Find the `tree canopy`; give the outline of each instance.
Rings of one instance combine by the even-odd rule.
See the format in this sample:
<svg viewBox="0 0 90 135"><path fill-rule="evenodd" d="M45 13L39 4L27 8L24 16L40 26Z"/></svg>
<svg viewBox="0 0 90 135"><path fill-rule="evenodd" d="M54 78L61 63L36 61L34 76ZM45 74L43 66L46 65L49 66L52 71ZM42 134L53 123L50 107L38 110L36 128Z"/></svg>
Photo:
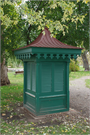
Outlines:
<svg viewBox="0 0 90 135"><path fill-rule="evenodd" d="M12 55L12 50L18 47L23 46L32 42L44 28L45 26L48 27L51 33L51 36L55 37L59 40L68 44L75 45L75 46L83 44L86 49L88 49L88 23L88 14L89 16L88 9L88 4L89 0L85 0L81 1L80 0L74 1L67 1L61 0L59 1L55 0L43 1L45 0L39 1L30 1L22 2L22 0L15 0L17 1L11 0L12 1L6 0L2 0L0 4L1 6L0 19L1 17L1 39L2 55L4 51L6 55L5 57L8 56ZM44 31L43 34L45 34Z"/></svg>

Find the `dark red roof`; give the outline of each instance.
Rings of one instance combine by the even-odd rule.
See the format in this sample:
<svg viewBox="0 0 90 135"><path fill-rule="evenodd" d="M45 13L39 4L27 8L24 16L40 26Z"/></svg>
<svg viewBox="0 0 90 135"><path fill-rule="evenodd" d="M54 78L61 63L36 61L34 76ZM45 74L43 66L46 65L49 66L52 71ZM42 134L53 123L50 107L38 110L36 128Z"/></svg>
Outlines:
<svg viewBox="0 0 90 135"><path fill-rule="evenodd" d="M82 48L69 45L63 43L58 40L57 39L50 36L51 33L50 32L47 27L46 29L45 27L44 32L45 30L45 34L44 36L42 32L44 31L42 31L38 37L37 37L35 41L34 41L28 45L24 47L16 49L16 50L25 48L30 47L38 47L51 48L61 48L74 49L82 49Z"/></svg>

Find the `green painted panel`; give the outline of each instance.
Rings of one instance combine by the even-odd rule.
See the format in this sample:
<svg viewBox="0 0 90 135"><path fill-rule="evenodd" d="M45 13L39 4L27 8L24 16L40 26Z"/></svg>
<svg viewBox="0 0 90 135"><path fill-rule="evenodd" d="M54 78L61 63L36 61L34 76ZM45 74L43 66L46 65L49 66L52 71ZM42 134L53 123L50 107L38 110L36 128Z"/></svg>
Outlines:
<svg viewBox="0 0 90 135"><path fill-rule="evenodd" d="M58 48L48 48L36 47L32 47L32 53L42 53L40 54L44 53L49 54L55 53L53 54L73 54L71 55L76 54L81 54L81 50L83 49L72 49Z"/></svg>
<svg viewBox="0 0 90 135"><path fill-rule="evenodd" d="M31 90L31 63L29 62L27 62L27 89L30 90Z"/></svg>
<svg viewBox="0 0 90 135"><path fill-rule="evenodd" d="M36 101L35 103L35 98L27 94L26 95L26 105L28 105L31 109L35 110L36 104L35 105Z"/></svg>
<svg viewBox="0 0 90 135"><path fill-rule="evenodd" d="M31 82L31 90L29 90L26 92L25 93L25 101L24 106L30 111L36 115L41 115L55 113L64 111L68 111L69 109L69 84L67 84L69 80L68 79L68 74L70 73L67 74L68 71L66 70L69 70L69 64L68 60L63 61L58 59L58 61L43 61L39 59L41 61L35 62L31 61L26 63L27 67L28 65L32 67L30 68L31 76L32 80L28 80ZM27 74L28 76L28 72L26 72Z"/></svg>
<svg viewBox="0 0 90 135"><path fill-rule="evenodd" d="M62 63L55 63L54 66L54 90L55 92L59 91L63 91L64 87L63 88L64 84L64 64Z"/></svg>
<svg viewBox="0 0 90 135"><path fill-rule="evenodd" d="M30 92L28 91L29 89L31 93L31 91L35 92L36 90L36 66L35 62L27 62L27 91Z"/></svg>
<svg viewBox="0 0 90 135"><path fill-rule="evenodd" d="M41 92L43 93L47 92L51 92L51 63L45 62L46 63L42 63L41 66Z"/></svg>
<svg viewBox="0 0 90 135"><path fill-rule="evenodd" d="M36 89L36 65L33 61L32 64L32 91L34 91L35 93Z"/></svg>
<svg viewBox="0 0 90 135"><path fill-rule="evenodd" d="M64 97L56 97L50 98L40 99L40 112L44 112L42 113L46 112L50 113L52 111L64 109L66 109L66 96Z"/></svg>
<svg viewBox="0 0 90 135"><path fill-rule="evenodd" d="M18 49L20 50L15 50L14 53L15 55L19 54L28 53L32 53L32 48L28 47L29 48Z"/></svg>

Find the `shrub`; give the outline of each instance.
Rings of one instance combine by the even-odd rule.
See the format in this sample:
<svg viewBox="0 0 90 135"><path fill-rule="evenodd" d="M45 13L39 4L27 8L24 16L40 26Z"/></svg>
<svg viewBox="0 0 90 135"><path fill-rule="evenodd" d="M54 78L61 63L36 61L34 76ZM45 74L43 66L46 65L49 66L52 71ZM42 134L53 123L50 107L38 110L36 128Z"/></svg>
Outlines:
<svg viewBox="0 0 90 135"><path fill-rule="evenodd" d="M11 68L13 68L23 66L23 62L22 61L15 58L16 59L10 58L9 57L7 64L7 66L11 66Z"/></svg>
<svg viewBox="0 0 90 135"><path fill-rule="evenodd" d="M79 71L79 68L78 61L73 60L71 59L69 68L69 72L74 71Z"/></svg>

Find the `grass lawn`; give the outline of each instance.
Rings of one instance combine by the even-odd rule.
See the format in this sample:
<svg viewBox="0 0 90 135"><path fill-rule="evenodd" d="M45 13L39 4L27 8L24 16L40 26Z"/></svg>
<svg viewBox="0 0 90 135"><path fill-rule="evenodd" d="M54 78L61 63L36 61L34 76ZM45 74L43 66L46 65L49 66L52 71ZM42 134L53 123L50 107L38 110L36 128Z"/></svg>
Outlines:
<svg viewBox="0 0 90 135"><path fill-rule="evenodd" d="M86 87L90 88L90 79L86 79L85 82L86 83Z"/></svg>
<svg viewBox="0 0 90 135"><path fill-rule="evenodd" d="M79 66L80 71L84 71L86 69L82 67L84 66Z"/></svg>
<svg viewBox="0 0 90 135"><path fill-rule="evenodd" d="M9 110L13 109L8 106L10 105L14 104L13 105L18 102L22 103L23 101L23 75L22 74L15 77L14 73L11 72L9 73L8 74L11 84L7 86L2 86L1 89L1 101L2 107L1 105L2 109L1 112L2 110L2 112L6 110L11 111Z"/></svg>
<svg viewBox="0 0 90 135"><path fill-rule="evenodd" d="M90 71L79 71L77 72L71 72L69 76L69 80L72 80L83 77L84 76L90 76Z"/></svg>
<svg viewBox="0 0 90 135"><path fill-rule="evenodd" d="M13 110L16 105L21 106L23 102L23 76L22 74L18 75L17 74L15 78L15 75L12 73L8 73L11 84L7 86L2 86L1 89L1 115L4 116L5 116L7 112L10 112L10 116L9 114L6 119L1 119L2 123L1 124L1 129L0 129L2 134L5 135L14 135L18 134L19 135L42 134L46 135L53 134L88 134L90 133L89 131L90 127L88 118L86 118L76 117L75 119L73 115L72 120L69 119L69 116L66 115L62 118L65 119L61 122L61 120L57 119L55 119L55 121L60 122L62 123L53 125L38 126L37 123L24 121L22 120L16 120L14 119L10 121L7 120L13 117L13 119L15 115L18 115L14 112L13 114ZM78 78L82 77L80 76L90 75L89 72L85 72L79 71L81 72L71 72L70 75L70 80ZM42 125L44 124L42 123L41 123Z"/></svg>

